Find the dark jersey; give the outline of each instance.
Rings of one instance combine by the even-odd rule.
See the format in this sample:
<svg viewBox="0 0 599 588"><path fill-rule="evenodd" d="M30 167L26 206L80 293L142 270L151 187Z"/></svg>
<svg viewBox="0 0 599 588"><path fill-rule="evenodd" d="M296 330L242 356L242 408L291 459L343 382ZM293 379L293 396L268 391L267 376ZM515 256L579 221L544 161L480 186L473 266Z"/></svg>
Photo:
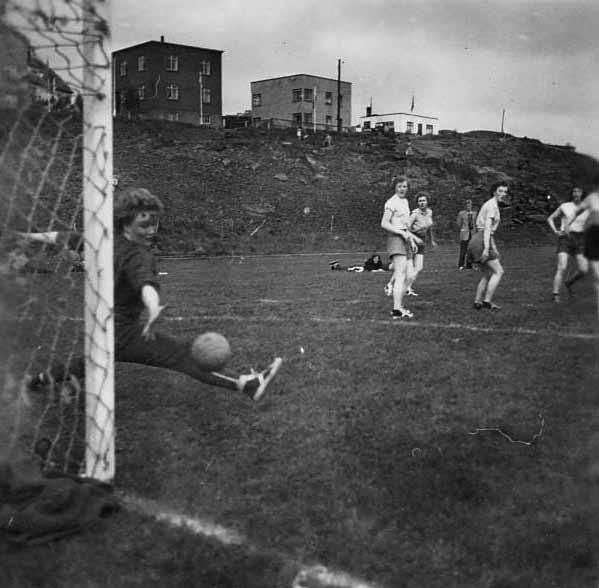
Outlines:
<svg viewBox="0 0 599 588"><path fill-rule="evenodd" d="M381 269L384 269L383 266L380 256L377 262L374 259L375 256L372 256L365 261L364 266L364 270L367 271L373 271Z"/></svg>
<svg viewBox="0 0 599 588"><path fill-rule="evenodd" d="M151 285L158 289L156 260L152 252L142 245L130 241L122 236L117 236L114 242L114 299L115 319L117 323L136 323L145 307L142 300L141 293L143 285Z"/></svg>

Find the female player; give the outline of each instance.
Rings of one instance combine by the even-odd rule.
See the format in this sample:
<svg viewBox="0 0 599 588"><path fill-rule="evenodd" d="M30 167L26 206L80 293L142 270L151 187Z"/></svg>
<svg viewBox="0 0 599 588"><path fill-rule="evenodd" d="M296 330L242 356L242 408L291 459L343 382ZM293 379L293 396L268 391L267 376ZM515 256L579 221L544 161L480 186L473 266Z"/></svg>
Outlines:
<svg viewBox="0 0 599 588"><path fill-rule="evenodd" d="M435 248L436 244L433 233L433 219L432 210L428 205L428 199L426 193L420 193L417 198L417 208L412 211L409 221L409 227L411 232L419 237L423 241L418 245L413 257L410 261L411 267L408 272L408 278L406 286L406 295L411 296L419 296L412 288L413 285L423 268L423 264L425 249L425 244L428 238L432 247Z"/></svg>
<svg viewBox="0 0 599 588"><path fill-rule="evenodd" d="M469 244L467 254L471 259L473 263L479 264L483 273L476 290L474 308L478 310L483 308L498 311L501 307L492 302L495 291L503 276L504 270L500 262L500 257L493 237L500 223L500 207L508 206L508 186L504 183L499 182L492 185L491 190L491 198L484 203L477 216L475 225L476 231Z"/></svg>
<svg viewBox="0 0 599 588"><path fill-rule="evenodd" d="M589 272L591 276L595 293L597 318L599 321L599 180L596 181L593 189L577 207L576 215L566 228L566 232L576 221L578 216L587 213L583 237L583 251L584 255L588 261Z"/></svg>
<svg viewBox="0 0 599 588"><path fill-rule="evenodd" d="M582 188L575 186L572 191L572 201L563 202L547 219L549 226L558 239L557 250L557 266L553 281L553 300L558 303L560 299L560 292L564 276L568 266L569 259L574 258L578 269L566 282L566 287L570 291L573 284L586 274L588 270L587 258L583 254L583 233L588 211L584 211L577 216L578 206L581 202L583 192ZM556 228L556 222L559 218L560 228Z"/></svg>
<svg viewBox="0 0 599 588"><path fill-rule="evenodd" d="M408 182L407 177L394 178L394 195L386 201L380 226L388 233L387 240L387 250L390 257L393 269L392 285L393 309L391 314L394 319L412 318L414 314L403 306L403 298L406 287L408 260L422 240L417 236L410 232L409 227L410 210L407 198Z"/></svg>
<svg viewBox="0 0 599 588"><path fill-rule="evenodd" d="M254 400L259 400L278 371L282 362L281 358L276 358L263 372L231 377L219 373L202 371L191 354L191 344L180 341L154 330L154 324L165 307L160 298L155 259L150 249L157 230L159 217L163 210L163 205L159 198L144 188L132 188L122 191L115 202L114 279L115 355L116 361L142 364L181 372L205 383L245 393ZM71 361L68 370L57 365L31 379L29 385L32 390L74 376L79 379L84 376L85 359L81 357ZM57 239L60 234L45 234L47 239ZM147 317L142 324L141 317L145 310ZM34 233L30 238L40 240Z"/></svg>

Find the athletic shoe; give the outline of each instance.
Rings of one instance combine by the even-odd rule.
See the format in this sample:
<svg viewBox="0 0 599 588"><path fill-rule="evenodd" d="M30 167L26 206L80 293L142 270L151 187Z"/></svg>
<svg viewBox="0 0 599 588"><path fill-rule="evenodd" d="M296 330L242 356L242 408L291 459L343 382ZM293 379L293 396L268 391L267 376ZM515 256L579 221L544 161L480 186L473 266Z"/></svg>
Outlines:
<svg viewBox="0 0 599 588"><path fill-rule="evenodd" d="M501 310L500 306L491 302L484 301L482 304L482 308L490 310L497 311Z"/></svg>
<svg viewBox="0 0 599 588"><path fill-rule="evenodd" d="M406 309L395 309L391 311L391 315L394 320L396 319L413 318L414 314L410 311Z"/></svg>
<svg viewBox="0 0 599 588"><path fill-rule="evenodd" d="M464 270L464 266L460 266L459 265L458 270Z"/></svg>
<svg viewBox="0 0 599 588"><path fill-rule="evenodd" d="M474 309L479 310L481 310L483 308L483 304L481 302L475 301L473 304Z"/></svg>
<svg viewBox="0 0 599 588"><path fill-rule="evenodd" d="M413 289L409 288L406 292L406 295L409 296L417 297L419 296Z"/></svg>
<svg viewBox="0 0 599 588"><path fill-rule="evenodd" d="M238 384L240 390L249 396L252 400L257 401L263 396L267 387L280 369L282 362L282 358L278 357L262 372L256 373L253 369L251 374L247 375L242 375L239 377Z"/></svg>
<svg viewBox="0 0 599 588"><path fill-rule="evenodd" d="M386 296L392 296L393 292L393 283L389 282L390 283L387 283L384 289L384 292Z"/></svg>

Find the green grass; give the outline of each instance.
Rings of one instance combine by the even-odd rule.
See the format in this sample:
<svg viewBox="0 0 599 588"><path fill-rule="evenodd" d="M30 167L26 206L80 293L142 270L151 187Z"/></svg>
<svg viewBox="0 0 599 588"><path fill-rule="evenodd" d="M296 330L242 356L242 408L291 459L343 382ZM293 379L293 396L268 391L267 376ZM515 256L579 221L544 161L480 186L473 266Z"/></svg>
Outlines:
<svg viewBox="0 0 599 588"><path fill-rule="evenodd" d="M389 274L357 274L328 271L326 255L263 258L163 261L163 295L170 306L160 328L187 339L204 330L216 330L228 336L234 350L233 373L263 365L277 353L286 360L280 375L264 400L256 405L239 396L204 386L180 375L139 366L117 365L117 488L155 500L174 510L232 528L248 539L243 546L229 547L185 533L126 511L103 522L99 528L51 545L1 553L0 586L288 586L298 562L319 562L385 587L590 587L598 584L598 497L599 336L589 284L581 284L576 299L556 305L549 300L554 257L552 248L505 248L506 275L496 294L501 313L478 312L470 308L478 273L455 270L455 251L445 247L427 256L425 269L416 288L422 295L410 303L417 317L409 324L389 320L390 300L381 293ZM514 440L528 442L542 432L534 444L513 443L494 430L471 434L482 427L500 428ZM362 255L343 255L345 262L361 261Z"/></svg>

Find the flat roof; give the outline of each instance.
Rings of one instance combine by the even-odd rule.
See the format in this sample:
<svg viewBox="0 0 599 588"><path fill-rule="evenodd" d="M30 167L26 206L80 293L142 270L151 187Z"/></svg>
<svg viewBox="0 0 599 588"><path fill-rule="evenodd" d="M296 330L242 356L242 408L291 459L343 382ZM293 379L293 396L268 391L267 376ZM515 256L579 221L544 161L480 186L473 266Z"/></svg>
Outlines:
<svg viewBox="0 0 599 588"><path fill-rule="evenodd" d="M421 118L425 118L434 120L438 120L438 117L434 117L413 113L398 112L393 113L375 114L361 116L362 119L367 118L381 117L388 116L400 115L411 116L417 116Z"/></svg>
<svg viewBox="0 0 599 588"><path fill-rule="evenodd" d="M259 80L255 80L249 83L265 82L268 81L272 81L282 79L298 77L302 76L306 77L322 79L337 82L337 78L332 78L309 74L301 73L299 74L295 74L270 78L263 79ZM353 83L341 80L341 83L350 84L350 85Z"/></svg>
<svg viewBox="0 0 599 588"><path fill-rule="evenodd" d="M145 42L130 46L114 51L113 50L113 54L132 49L142 47L147 45L151 45L168 46L189 49L206 51L222 53L225 51L221 50L211 49L208 48L189 45L182 44L172 43L165 41L161 41L151 40Z"/></svg>

